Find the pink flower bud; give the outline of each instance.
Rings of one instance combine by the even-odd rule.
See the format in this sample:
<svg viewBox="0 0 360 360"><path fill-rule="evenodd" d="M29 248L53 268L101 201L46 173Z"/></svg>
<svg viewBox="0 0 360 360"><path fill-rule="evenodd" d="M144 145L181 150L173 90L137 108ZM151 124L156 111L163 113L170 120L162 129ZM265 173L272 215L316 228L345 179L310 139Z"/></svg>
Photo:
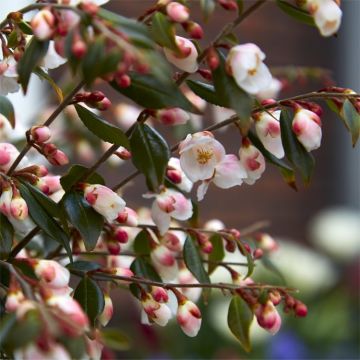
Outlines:
<svg viewBox="0 0 360 360"><path fill-rule="evenodd" d="M114 310L113 307L113 303L109 295L108 294L104 294L104 302L105 300L104 308L102 312L98 317L99 322L100 320L101 325L105 327L111 319L113 315Z"/></svg>
<svg viewBox="0 0 360 360"><path fill-rule="evenodd" d="M204 32L202 28L198 23L192 21L188 21L182 24L182 25L184 29L188 34L191 38L196 39L202 39L204 35Z"/></svg>
<svg viewBox="0 0 360 360"><path fill-rule="evenodd" d="M151 253L151 258L153 261L158 263L164 266L166 266L170 267L174 265L176 261L174 254L165 246L163 245L159 245L155 247L155 248Z"/></svg>
<svg viewBox="0 0 360 360"><path fill-rule="evenodd" d="M275 239L268 234L266 233L260 233L255 236L255 238L256 240L261 249L268 252L272 252L278 249L279 246Z"/></svg>
<svg viewBox="0 0 360 360"><path fill-rule="evenodd" d="M119 243L114 241L108 241L106 244L108 250L111 255L119 255L121 251L121 248Z"/></svg>
<svg viewBox="0 0 360 360"><path fill-rule="evenodd" d="M31 135L34 141L38 143L43 143L49 140L51 136L51 132L49 128L46 126L35 126L30 129Z"/></svg>
<svg viewBox="0 0 360 360"><path fill-rule="evenodd" d="M0 171L5 172L7 172L10 168L12 164L19 154L19 152L15 146L9 143L0 143Z"/></svg>
<svg viewBox="0 0 360 360"><path fill-rule="evenodd" d="M11 187L10 186L8 187L4 187L2 188L2 192L0 198L0 212L5 215L10 215L11 213L11 203L13 195L13 192Z"/></svg>
<svg viewBox="0 0 360 360"><path fill-rule="evenodd" d="M155 301L151 294L145 294L141 300L144 310L150 319L156 323L161 326L166 326L166 325L171 317L171 312L168 306L162 303Z"/></svg>
<svg viewBox="0 0 360 360"><path fill-rule="evenodd" d="M307 110L302 108L296 111L295 116L292 123L292 128L299 141L305 148L309 152L316 149L320 147L322 135L321 125L321 121L319 116L315 113L309 110Z"/></svg>
<svg viewBox="0 0 360 360"><path fill-rule="evenodd" d="M80 40L77 40L72 44L71 51L74 57L78 59L81 59L86 55L87 51L87 45L83 40L79 39Z"/></svg>
<svg viewBox="0 0 360 360"><path fill-rule="evenodd" d="M189 114L183 110L179 108L167 108L169 109L158 110L156 113L156 119L160 121L162 124L167 125L177 125L186 124L190 118Z"/></svg>
<svg viewBox="0 0 360 360"><path fill-rule="evenodd" d="M62 187L60 181L60 176L54 175L50 175L46 176L43 176L41 180L43 181L46 186L47 186L48 190L47 194L52 194L62 189Z"/></svg>
<svg viewBox="0 0 360 360"><path fill-rule="evenodd" d="M20 305L25 299L25 297L23 293L20 289L16 289L12 290L10 289L9 293L7 295L5 304L5 308L7 312L14 312L18 309Z"/></svg>
<svg viewBox="0 0 360 360"><path fill-rule="evenodd" d="M264 253L262 249L258 248L254 250L253 255L254 259L256 260L261 259Z"/></svg>
<svg viewBox="0 0 360 360"><path fill-rule="evenodd" d="M7 151L0 149L0 166L5 165L9 163L11 159L10 155Z"/></svg>
<svg viewBox="0 0 360 360"><path fill-rule="evenodd" d="M61 150L57 150L53 155L51 155L48 157L47 158L50 163L55 166L63 166L68 164L69 163L69 159L66 154L62 151Z"/></svg>
<svg viewBox="0 0 360 360"><path fill-rule="evenodd" d="M68 285L70 278L70 274L68 270L57 262L52 260L39 260L34 264L34 269L35 273L40 280L44 282L48 286L52 288L62 288Z"/></svg>
<svg viewBox="0 0 360 360"><path fill-rule="evenodd" d="M168 293L166 290L161 287L153 286L151 290L151 293L155 301L159 302L160 303L164 303L168 302L169 298Z"/></svg>
<svg viewBox="0 0 360 360"><path fill-rule="evenodd" d="M129 268L121 267L115 267L117 268L113 268L112 271L115 275L123 277L127 277L130 278L134 276L134 274ZM119 280L117 280L118 282L119 282ZM120 279L120 283L121 281Z"/></svg>
<svg viewBox="0 0 360 360"><path fill-rule="evenodd" d="M96 103L96 108L101 111L104 111L109 109L110 108L112 104L110 100L106 97L100 101Z"/></svg>
<svg viewBox="0 0 360 360"><path fill-rule="evenodd" d="M265 305L261 304L256 304L254 308L254 312L256 316L259 325L269 332L273 335L277 333L281 326L281 318L274 305L269 299Z"/></svg>
<svg viewBox="0 0 360 360"><path fill-rule="evenodd" d="M295 306L295 312L296 316L301 317L306 317L308 310L306 305L299 301L298 300Z"/></svg>
<svg viewBox="0 0 360 360"><path fill-rule="evenodd" d="M200 283L198 281L190 271L185 267L181 268L178 274L178 282L181 284L196 284ZM180 289L182 293L183 294L190 300L195 303L195 302L199 300L200 296L201 296L202 290L200 287L184 287Z"/></svg>
<svg viewBox="0 0 360 360"><path fill-rule="evenodd" d="M51 11L47 9L42 9L44 10L41 10L35 15L31 21L31 25L34 35L40 40L46 40L52 37L52 36L54 32L55 18Z"/></svg>
<svg viewBox="0 0 360 360"><path fill-rule="evenodd" d="M24 199L20 196L16 196L12 198L10 205L10 210L11 214L15 219L19 220L23 220L28 217L28 208L27 204Z"/></svg>
<svg viewBox="0 0 360 360"><path fill-rule="evenodd" d="M42 144L42 150L44 154L46 157L55 155L56 151L58 150L55 144L52 143Z"/></svg>
<svg viewBox="0 0 360 360"><path fill-rule="evenodd" d="M177 184L181 183L182 179L182 174L180 170L173 169L169 169L166 171L166 175L169 179L171 181L175 184Z"/></svg>
<svg viewBox="0 0 360 360"><path fill-rule="evenodd" d="M201 314L199 309L196 304L189 300L184 300L184 302L179 304L177 312L177 319L178 323L185 334L190 337L195 337L198 333L200 329L201 325Z"/></svg>
<svg viewBox="0 0 360 360"><path fill-rule="evenodd" d="M116 240L120 243L127 243L129 238L128 232L124 229L120 227L118 227L115 231L114 235Z"/></svg>
<svg viewBox="0 0 360 360"><path fill-rule="evenodd" d="M120 147L115 153L119 158L123 160L127 160L131 159L132 155L130 151L123 147Z"/></svg>
<svg viewBox="0 0 360 360"><path fill-rule="evenodd" d="M275 306L279 304L281 302L282 298L282 297L279 291L275 290L274 290L269 293L269 298Z"/></svg>
<svg viewBox="0 0 360 360"><path fill-rule="evenodd" d="M232 11L236 11L238 9L237 2L234 0L218 0L219 3L224 9Z"/></svg>
<svg viewBox="0 0 360 360"><path fill-rule="evenodd" d="M126 74L122 74L118 76L115 76L115 80L117 84L120 88L126 88L130 86L131 84L131 78Z"/></svg>
<svg viewBox="0 0 360 360"><path fill-rule="evenodd" d="M44 177L48 175L49 172L46 166L42 165L38 165L38 167L37 165L33 172L36 176L40 177ZM60 180L60 176L56 176L59 178ZM60 184L60 181L59 182Z"/></svg>
<svg viewBox="0 0 360 360"><path fill-rule="evenodd" d="M177 2L171 2L166 6L166 10L167 14L171 20L175 22L182 23L188 20L189 18L189 9L183 5Z"/></svg>
<svg viewBox="0 0 360 360"><path fill-rule="evenodd" d="M168 249L175 252L179 252L182 250L182 246L179 238L175 233L171 232L166 232L162 238L161 241Z"/></svg>
<svg viewBox="0 0 360 360"><path fill-rule="evenodd" d="M121 224L136 227L138 224L138 216L136 212L132 209L128 207L125 207L124 210L120 211L117 215L116 221L120 223Z"/></svg>

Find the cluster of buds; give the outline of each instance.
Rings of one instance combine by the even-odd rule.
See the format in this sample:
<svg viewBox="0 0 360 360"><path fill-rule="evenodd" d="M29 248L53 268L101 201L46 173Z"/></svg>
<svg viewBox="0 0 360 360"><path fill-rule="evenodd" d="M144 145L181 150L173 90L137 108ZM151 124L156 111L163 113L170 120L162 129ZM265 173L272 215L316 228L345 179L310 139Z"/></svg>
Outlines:
<svg viewBox="0 0 360 360"><path fill-rule="evenodd" d="M66 154L62 151L58 149L56 145L52 143L46 143L44 144L39 144L33 145L38 151L44 155L49 162L51 164L55 166L63 166L68 164L69 163L69 159Z"/></svg>
<svg viewBox="0 0 360 360"><path fill-rule="evenodd" d="M206 234L198 231L192 230L188 232L190 233L197 242L201 251L206 254L210 254L213 250L213 246L209 239L209 236Z"/></svg>
<svg viewBox="0 0 360 360"><path fill-rule="evenodd" d="M28 218L28 207L26 201L23 199L13 181L0 178L0 188L1 192L0 201L0 212L9 218L9 220L20 221L24 220Z"/></svg>
<svg viewBox="0 0 360 360"><path fill-rule="evenodd" d="M110 108L111 104L110 100L100 91L95 91L91 92L85 92L76 94L74 98L73 103L77 103L82 102L86 104L88 106L95 109L102 111L104 111Z"/></svg>
<svg viewBox="0 0 360 360"><path fill-rule="evenodd" d="M320 90L319 92L327 92L352 95L356 94L357 93L353 90L348 88L344 88L331 86ZM344 102L346 98L334 97L329 100L335 105L341 115L343 112ZM360 114L360 96L355 98L350 99L350 100L358 114Z"/></svg>

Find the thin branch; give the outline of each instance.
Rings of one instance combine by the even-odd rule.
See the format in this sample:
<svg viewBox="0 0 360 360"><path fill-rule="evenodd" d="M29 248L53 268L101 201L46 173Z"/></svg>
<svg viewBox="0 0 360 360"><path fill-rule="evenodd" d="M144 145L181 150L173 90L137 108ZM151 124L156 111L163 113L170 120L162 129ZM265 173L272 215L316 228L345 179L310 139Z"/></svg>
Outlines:
<svg viewBox="0 0 360 360"><path fill-rule="evenodd" d="M8 261L10 261L14 259L22 249L26 247L26 246L32 239L35 235L37 235L40 230L41 230L39 226L36 226L16 245L10 253L8 259Z"/></svg>
<svg viewBox="0 0 360 360"><path fill-rule="evenodd" d="M45 122L44 122L42 126L50 126L51 124L56 118L68 105L72 100L74 96L84 85L85 84L83 80L77 84L74 88L64 99L58 106ZM31 148L31 144L27 143L21 151L18 156L13 163L7 173L8 176L11 176L13 172L27 153Z"/></svg>

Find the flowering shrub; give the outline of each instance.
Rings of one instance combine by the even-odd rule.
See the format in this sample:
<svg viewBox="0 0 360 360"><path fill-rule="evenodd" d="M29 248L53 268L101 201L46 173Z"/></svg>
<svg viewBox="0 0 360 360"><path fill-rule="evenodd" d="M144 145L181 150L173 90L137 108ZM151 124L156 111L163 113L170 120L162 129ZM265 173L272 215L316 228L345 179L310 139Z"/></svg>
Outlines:
<svg viewBox="0 0 360 360"><path fill-rule="evenodd" d="M164 326L174 317L185 334L193 338L201 331L202 315L197 303L209 297L209 288L219 289L232 298L228 314L229 328L246 351L250 351L249 327L254 319L264 329L274 335L279 330L282 321L277 308L282 303L285 312L303 318L307 313L307 306L294 297L292 288L256 283L251 278L255 263L277 248L277 242L257 225L245 229L229 229L219 221L212 221L200 228L196 202L190 193L195 185L198 201L202 200L213 184L222 189L256 184L270 163L278 168L286 183L295 188L298 173L304 183L309 183L314 165L312 151L320 147L322 135L322 100L344 121L355 146L360 134L360 95L351 90L333 86L282 100L275 100L282 85L266 65L264 52L254 43L238 44L234 32L237 26L267 2L263 0L252 1L245 10L241 0L206 0L199 3L206 19L215 12L232 11L235 17L210 44L204 46L196 41L203 36L203 26L193 21L188 1L155 0L146 12L134 20L101 8L104 0L62 0L45 2L40 0L18 11L10 13L0 24L1 57L0 68L0 128L6 125L17 126L13 105L5 95L20 91L27 92L29 83L34 75L50 83L60 102L44 121L27 129L25 145L20 149L8 142L0 142L0 265L1 305L0 351L17 359L100 358L103 348L123 346L124 335L106 327L114 312L113 294L120 288L130 291L139 305L143 322ZM270 4L299 20L316 27L323 36L335 35L341 23L340 0L278 0ZM207 103L232 111L228 118L207 128L189 132L183 140L171 148L156 128L157 123L168 126L187 125L201 116ZM152 210L146 212L132 208L131 202L119 191L138 174L144 177L149 191L143 196ZM97 170L107 160L115 162L131 161L136 170L111 189ZM239 134L239 152L232 155L216 137L215 131L226 126L235 126ZM70 69L75 86L66 92L54 79L50 70L61 65ZM110 87L139 106L141 110L126 104L113 105L104 92L97 90L99 82ZM54 121L64 122L63 131L67 130L67 122L78 147L62 149L59 133L53 130ZM100 145L106 150L90 167L74 164L74 157L89 159L92 148ZM212 283L209 276L218 267L224 267L231 275L232 283ZM247 272L242 274L234 270L235 264L224 261L227 252L247 260ZM120 127L104 120L100 112L113 108L120 119ZM94 140L87 139L83 132L84 127L92 133ZM24 20L23 15L35 10L30 21Z"/></svg>

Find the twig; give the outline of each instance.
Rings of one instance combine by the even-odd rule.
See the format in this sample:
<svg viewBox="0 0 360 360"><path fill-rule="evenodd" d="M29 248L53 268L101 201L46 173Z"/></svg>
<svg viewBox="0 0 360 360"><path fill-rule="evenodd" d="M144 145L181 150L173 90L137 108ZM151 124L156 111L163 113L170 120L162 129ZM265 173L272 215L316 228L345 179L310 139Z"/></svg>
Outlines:
<svg viewBox="0 0 360 360"><path fill-rule="evenodd" d="M9 261L13 260L16 256L22 249L26 247L26 246L39 231L41 230L39 226L36 226L16 245L10 253L8 258L8 262Z"/></svg>

